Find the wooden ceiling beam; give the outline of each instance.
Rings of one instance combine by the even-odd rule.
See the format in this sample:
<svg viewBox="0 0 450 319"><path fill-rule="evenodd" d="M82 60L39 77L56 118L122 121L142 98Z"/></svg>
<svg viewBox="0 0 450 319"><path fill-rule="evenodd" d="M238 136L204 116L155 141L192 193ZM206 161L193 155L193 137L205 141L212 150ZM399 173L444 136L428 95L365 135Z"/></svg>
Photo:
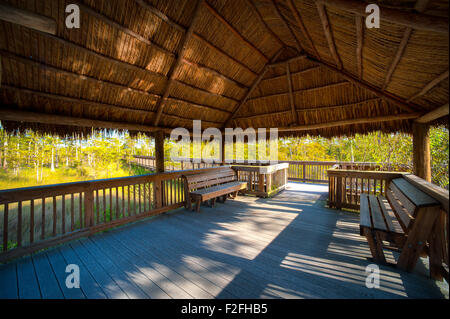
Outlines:
<svg viewBox="0 0 450 319"><path fill-rule="evenodd" d="M449 103L446 104L441 106L425 114L419 118L416 119L415 122L422 123L429 123L433 121L442 117L450 115L449 114Z"/></svg>
<svg viewBox="0 0 450 319"><path fill-rule="evenodd" d="M298 75L309 72L315 70L319 69L322 66L317 65L316 66L310 67L296 72L292 72L291 75L292 77ZM281 75L265 78L260 82L275 80L276 79L282 79L287 76L285 75L287 74L281 74Z"/></svg>
<svg viewBox="0 0 450 319"><path fill-rule="evenodd" d="M227 127L231 121L240 109L246 102L249 97L260 82L269 68L267 63L261 72L240 102L234 109L231 115L228 117L224 123L224 127ZM270 62L272 63L277 59L284 49L285 48L282 48L272 57Z"/></svg>
<svg viewBox="0 0 450 319"><path fill-rule="evenodd" d="M141 132L154 132L162 129L169 133L171 129L154 127L145 125L122 122L106 121L94 120L90 119L59 115L41 113L24 111L12 109L1 109L0 111L0 120L11 121L16 122L35 123L53 125L59 125L94 128L102 128L126 130Z"/></svg>
<svg viewBox="0 0 450 319"><path fill-rule="evenodd" d="M310 60L316 62L316 63L325 67L340 74L344 78L350 82L360 87L369 91L379 97L389 102L406 111L413 112L418 110L418 107L412 105L408 103L402 99L394 95L387 92L383 92L369 84L363 81L356 78L352 75L348 73L343 70L340 70L326 63L313 58L309 57Z"/></svg>
<svg viewBox="0 0 450 319"><path fill-rule="evenodd" d="M302 48L302 47L294 33L291 28L287 22L283 17L275 1L273 0L270 1L274 9L275 14L277 15L280 20L287 29L292 37L293 37L296 47L296 48L299 53L303 51Z"/></svg>
<svg viewBox="0 0 450 319"><path fill-rule="evenodd" d="M169 25L173 28L183 33L187 32L186 31L186 28L171 19L161 11L157 9L157 8L143 0L135 0L139 6L149 11L154 15L156 16Z"/></svg>
<svg viewBox="0 0 450 319"><path fill-rule="evenodd" d="M168 79L164 92L161 98L158 102L156 108L157 111L154 123L154 126L158 126L162 113L164 106L165 101L169 95L173 82L175 76L182 62L183 57L187 49L187 45L193 33L195 25L200 15L202 5L206 2L203 0L198 0L196 4L192 20L190 25L184 36L177 58L171 68L169 72Z"/></svg>
<svg viewBox="0 0 450 319"><path fill-rule="evenodd" d="M342 63L338 54L337 51L334 40L331 30L330 26L329 21L325 7L321 2L316 2L316 4L324 32L328 45L331 54L335 62L336 66L339 70L343 68Z"/></svg>
<svg viewBox="0 0 450 319"><path fill-rule="evenodd" d="M251 7L252 11L253 11L260 22L268 32L270 34L272 38L276 40L281 47L284 47L285 45L283 41L279 38L267 24L258 10L253 1L254 0L247 0L248 5Z"/></svg>
<svg viewBox="0 0 450 319"><path fill-rule="evenodd" d="M381 100L381 98L377 97L375 98L369 99L364 101L353 103L338 105L313 107L296 109L296 113L302 113L320 111L326 111L334 109L342 108L353 107L365 106L365 103L377 101ZM236 117L235 120L246 120L268 116L280 115L287 114L291 113L291 110L286 110L284 111L280 111L261 114L252 115L248 116Z"/></svg>
<svg viewBox="0 0 450 319"><path fill-rule="evenodd" d="M298 114L297 114L294 100L292 84L291 76L290 72L289 63L286 63L286 72L287 82L289 93L289 97L290 103L293 119L293 124L297 124L298 126Z"/></svg>
<svg viewBox="0 0 450 319"><path fill-rule="evenodd" d="M275 62L274 62L267 64L267 67L271 68L274 67L281 67L285 65L287 63L296 62L296 61L304 59L308 57L306 54L302 54L295 57L291 58L290 58L286 60Z"/></svg>
<svg viewBox="0 0 450 319"><path fill-rule="evenodd" d="M56 36L57 30L57 24L55 20L51 18L41 15L37 14L33 12L8 5L4 3L0 3L0 20L8 21L9 22L27 27L28 28L51 34Z"/></svg>
<svg viewBox="0 0 450 319"><path fill-rule="evenodd" d="M311 37L309 33L304 24L299 12L295 6L292 0L287 0L287 3L296 21L304 36L305 36L309 43L315 54L316 58L320 59L320 55L317 50Z"/></svg>
<svg viewBox="0 0 450 319"><path fill-rule="evenodd" d="M449 33L449 21L447 17L433 16L415 12L408 12L397 9L385 7L380 7L381 14L380 15L380 19L391 23L400 25L417 30L429 31L447 34ZM365 11L367 4L366 2L357 0L316 0L316 3L336 8L345 11L353 13L357 15L365 17L367 14Z"/></svg>
<svg viewBox="0 0 450 319"><path fill-rule="evenodd" d="M408 102L410 102L415 99L421 96L422 96L428 92L433 88L439 84L441 82L449 77L449 70L446 71L434 79L430 82L424 87L422 89L420 92L410 97L407 101Z"/></svg>
<svg viewBox="0 0 450 319"><path fill-rule="evenodd" d="M204 5L214 17L218 20L230 30L240 41L244 43L249 47L253 49L256 52L267 62L269 58L255 46L241 35L219 12L205 1Z"/></svg>
<svg viewBox="0 0 450 319"><path fill-rule="evenodd" d="M413 30L411 27L406 27L403 36L393 60L392 61L388 70L382 89L384 91L390 83L392 75L397 67L403 55L411 35ZM416 12L423 12L428 4L429 0L417 0L415 7Z"/></svg>
<svg viewBox="0 0 450 319"><path fill-rule="evenodd" d="M286 127L278 128L278 132L283 132L306 131L333 127L342 126L360 124L366 124L393 121L407 120L414 119L420 117L421 113L417 112L412 113L404 113L393 115L374 117L366 118L352 119L340 121L329 122L314 124L305 125L293 127Z"/></svg>
<svg viewBox="0 0 450 319"><path fill-rule="evenodd" d="M328 84L321 86L312 88L297 90L293 91L293 94L303 92L307 92L325 89L338 86L347 85L348 85L352 84L348 81L343 81L341 82ZM261 96L255 97L247 100L247 102L254 101L267 98L290 95L289 94L289 92L285 92L281 93L278 93Z"/></svg>
<svg viewBox="0 0 450 319"><path fill-rule="evenodd" d="M356 33L357 42L356 51L357 71L357 75L360 80L362 80L363 76L363 49L364 35L363 18L360 16L356 15L355 17Z"/></svg>

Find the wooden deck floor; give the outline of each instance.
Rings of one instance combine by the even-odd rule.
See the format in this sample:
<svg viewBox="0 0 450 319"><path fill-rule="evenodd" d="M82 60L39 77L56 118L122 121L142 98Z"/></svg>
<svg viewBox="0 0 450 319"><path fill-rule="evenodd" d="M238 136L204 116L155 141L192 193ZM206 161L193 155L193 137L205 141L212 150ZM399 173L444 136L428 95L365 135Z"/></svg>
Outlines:
<svg viewBox="0 0 450 319"><path fill-rule="evenodd" d="M421 272L423 265L419 265L416 273L409 274L390 267L381 267L380 289L369 289L365 286L367 259L371 254L364 238L359 236L359 218L357 214L326 209L321 199L327 190L326 186L289 183L288 188L273 199L260 199L252 197L239 197L224 204L218 203L215 208L202 207L200 214L182 209L64 245L5 265L0 266L0 298L400 298L404 297L421 298L448 298L448 285L427 279ZM80 266L81 280L81 289L68 289L65 284L67 264L76 264Z"/></svg>

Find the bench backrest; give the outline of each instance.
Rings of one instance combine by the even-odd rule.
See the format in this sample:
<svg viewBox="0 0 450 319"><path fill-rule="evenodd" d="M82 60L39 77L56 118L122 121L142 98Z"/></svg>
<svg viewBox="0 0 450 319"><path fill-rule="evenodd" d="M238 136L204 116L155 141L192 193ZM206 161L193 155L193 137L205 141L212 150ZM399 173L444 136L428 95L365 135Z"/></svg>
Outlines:
<svg viewBox="0 0 450 319"><path fill-rule="evenodd" d="M439 206L439 202L413 185L403 178L397 178L390 181L386 190L386 196L404 232L408 233L409 228L410 230L419 209L426 207Z"/></svg>
<svg viewBox="0 0 450 319"><path fill-rule="evenodd" d="M237 178L236 172L232 168L228 167L221 167L215 170L203 173L189 175L185 176L186 184L188 191L191 191L195 189L199 189L216 185L221 184L232 181L235 181Z"/></svg>

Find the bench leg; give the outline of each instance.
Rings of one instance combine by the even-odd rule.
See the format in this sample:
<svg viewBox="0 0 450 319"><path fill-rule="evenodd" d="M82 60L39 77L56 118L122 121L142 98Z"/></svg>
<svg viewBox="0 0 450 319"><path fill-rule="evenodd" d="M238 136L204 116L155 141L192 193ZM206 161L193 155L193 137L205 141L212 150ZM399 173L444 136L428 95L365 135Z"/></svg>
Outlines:
<svg viewBox="0 0 450 319"><path fill-rule="evenodd" d="M432 228L439 214L439 208L432 207L420 209L417 213L414 222L413 227L410 231L397 263L397 267L403 270L410 272L413 270L425 246L426 240L429 239ZM430 252L432 254L431 250L435 248L430 247Z"/></svg>
<svg viewBox="0 0 450 319"><path fill-rule="evenodd" d="M211 199L211 207L214 207L216 202L216 198L212 198L214 199Z"/></svg>
<svg viewBox="0 0 450 319"><path fill-rule="evenodd" d="M386 264L386 260L384 254L382 246L382 242L380 236L375 232L367 228L364 229L364 234L367 239L372 256L375 262L379 263Z"/></svg>
<svg viewBox="0 0 450 319"><path fill-rule="evenodd" d="M192 200L190 196L188 196L185 203L185 208L189 210L192 210Z"/></svg>
<svg viewBox="0 0 450 319"><path fill-rule="evenodd" d="M196 212L200 212L201 200L202 199L197 199L196 204Z"/></svg>

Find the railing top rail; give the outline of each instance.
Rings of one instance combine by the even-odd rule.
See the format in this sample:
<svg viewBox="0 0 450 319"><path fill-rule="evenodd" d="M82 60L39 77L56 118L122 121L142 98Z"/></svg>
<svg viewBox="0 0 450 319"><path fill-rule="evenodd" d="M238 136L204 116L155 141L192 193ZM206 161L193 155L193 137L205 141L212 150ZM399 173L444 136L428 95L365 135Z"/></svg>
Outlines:
<svg viewBox="0 0 450 319"><path fill-rule="evenodd" d="M76 193L83 192L90 189L107 188L130 185L134 183L147 182L170 179L172 178L181 177L182 174L186 175L223 168L224 166L219 167L205 168L200 168L188 170L184 170L156 173L123 177L75 182L47 185L37 186L0 190L0 204L12 203L23 200L37 199L44 197L59 196L65 194Z"/></svg>
<svg viewBox="0 0 450 319"><path fill-rule="evenodd" d="M392 178L401 177L406 174L411 174L407 172L402 172L380 171L358 170L354 170L338 169L334 168L332 169L328 169L327 172L329 176L340 176L359 177L363 176L365 177L369 177L373 176L376 178Z"/></svg>

